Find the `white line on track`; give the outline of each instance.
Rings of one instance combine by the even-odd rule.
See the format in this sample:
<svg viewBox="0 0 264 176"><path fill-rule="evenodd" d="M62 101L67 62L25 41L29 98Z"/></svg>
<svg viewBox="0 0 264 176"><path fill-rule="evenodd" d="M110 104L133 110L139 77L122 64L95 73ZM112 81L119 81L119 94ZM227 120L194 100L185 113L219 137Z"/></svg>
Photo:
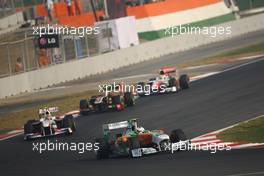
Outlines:
<svg viewBox="0 0 264 176"><path fill-rule="evenodd" d="M204 78L217 74L221 73L219 72L208 72L210 73L206 73L201 75L195 76L190 78L191 82L202 79L203 78Z"/></svg>
<svg viewBox="0 0 264 176"><path fill-rule="evenodd" d="M252 147L256 147L264 145L263 143L247 143L249 144L244 144L236 146L233 146L232 149L239 149Z"/></svg>
<svg viewBox="0 0 264 176"><path fill-rule="evenodd" d="M242 67L255 63L259 62L264 60L264 58L260 59L259 59L245 63L240 65L229 68L222 71L218 73L218 74L230 71L241 68Z"/></svg>
<svg viewBox="0 0 264 176"><path fill-rule="evenodd" d="M220 64L214 64L216 63L212 64L202 65L197 66L187 67L182 70L188 70L197 69L209 67L218 65Z"/></svg>
<svg viewBox="0 0 264 176"><path fill-rule="evenodd" d="M192 81L196 81L202 79L202 78L206 78L211 76L224 73L230 71L238 69L251 64L259 62L264 60L264 58L260 59L259 59L252 61L242 64L238 65L239 66L234 66L230 68L226 69L222 71L217 72L213 72L207 73L203 75L199 75L194 77L192 77Z"/></svg>
<svg viewBox="0 0 264 176"><path fill-rule="evenodd" d="M208 77L218 74L219 74L233 70L249 65L255 63L259 62L264 60L264 58L263 58L261 59L260 59L252 61L236 66L230 68L220 72L213 72L206 75L206 74L202 76L201 76L195 80L192 81L194 81ZM113 79L112 80L124 79L125 78L132 78L141 77L153 75L154 74L146 74L144 75L138 75L126 77ZM13 136L9 136L5 138L0 139L0 141L1 141L17 136L22 134L24 132L20 132L22 133L11 135ZM63 86L59 88L64 88Z"/></svg>
<svg viewBox="0 0 264 176"><path fill-rule="evenodd" d="M194 141L199 140L215 140L216 139L216 135L212 136L208 136L204 137L203 136L197 137L193 139Z"/></svg>
<svg viewBox="0 0 264 176"><path fill-rule="evenodd" d="M247 60L254 59L260 57L264 57L264 55L262 54L258 55L252 56L243 57L238 59L234 59L237 61Z"/></svg>
<svg viewBox="0 0 264 176"><path fill-rule="evenodd" d="M2 141L15 137L20 135L23 134L23 130L22 132L12 134L5 136L7 137L1 138L0 137L0 141Z"/></svg>

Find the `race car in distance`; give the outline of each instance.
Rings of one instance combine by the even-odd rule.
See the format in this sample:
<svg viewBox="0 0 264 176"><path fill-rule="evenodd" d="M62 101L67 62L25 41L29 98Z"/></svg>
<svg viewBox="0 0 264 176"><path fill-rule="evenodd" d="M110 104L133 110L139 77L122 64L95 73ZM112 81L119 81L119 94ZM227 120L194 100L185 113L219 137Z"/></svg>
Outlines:
<svg viewBox="0 0 264 176"><path fill-rule="evenodd" d="M168 151L170 148L171 144L185 145L189 144L189 140L187 140L186 136L181 129L177 129L172 131L170 136L165 133L164 130L145 130L144 128L137 125L137 119L131 119L131 120L114 123L106 124L103 125L103 131L104 137L96 140L97 143L99 143L99 148L96 152L97 159L104 159L108 158L124 156L131 157L142 157L140 156L151 154Z"/></svg>
<svg viewBox="0 0 264 176"><path fill-rule="evenodd" d="M133 92L127 91L122 89L122 85L118 84L112 84L114 85L109 85L106 87L104 87L104 91L101 95L93 96L89 99L84 99L80 100L80 114L83 115L87 115L94 112L118 111L122 111L126 107L134 106L135 102L135 98Z"/></svg>
<svg viewBox="0 0 264 176"><path fill-rule="evenodd" d="M185 74L179 76L178 72L175 67L171 67L173 68L162 68L159 70L159 74L157 77L149 79L149 83L139 82L137 85L138 96L143 96L156 94L172 92L176 92L180 90L187 89L189 88L189 76Z"/></svg>
<svg viewBox="0 0 264 176"><path fill-rule="evenodd" d="M50 107L52 108L47 108L39 109L39 120L29 120L24 126L24 140L27 140L37 138L52 136L62 134L71 134L76 131L76 128L74 120L72 115L66 115L63 117L58 117L52 116L52 113L58 112L58 108L56 107Z"/></svg>

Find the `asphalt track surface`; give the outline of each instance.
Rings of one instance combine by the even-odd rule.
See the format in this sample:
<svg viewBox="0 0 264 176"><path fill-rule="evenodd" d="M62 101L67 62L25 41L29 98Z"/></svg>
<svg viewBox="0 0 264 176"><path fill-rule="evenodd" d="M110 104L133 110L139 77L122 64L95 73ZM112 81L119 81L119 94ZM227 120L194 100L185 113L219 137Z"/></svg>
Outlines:
<svg viewBox="0 0 264 176"><path fill-rule="evenodd" d="M98 88L99 82L106 82L109 80L116 78L125 77L148 74L152 73L156 73L159 68L164 67L174 66L181 63L189 61L197 60L210 57L236 49L258 43L264 41L264 30L261 30L233 38L225 41L213 43L213 44L202 46L186 51L163 56L159 58L137 64L127 67L122 68L105 74L97 75L84 79L78 81L74 81L64 84L57 86L69 86L65 89L48 89L47 91L43 91L23 94L15 97L11 97L11 99L34 99L34 97L49 95L49 96L66 95L91 89ZM0 115L12 111L19 111L24 109L34 107L46 102L40 101L31 103L26 103L22 105L16 105L6 106L0 107ZM6 100L1 99L0 102L2 101L5 102ZM126 79L123 80L126 81Z"/></svg>
<svg viewBox="0 0 264 176"><path fill-rule="evenodd" d="M181 128L185 131L188 137L192 138L233 124L259 115L264 114L264 60L251 64L226 72L193 82L191 85L191 89L174 94L163 95L147 97L140 99L135 106L124 111L116 113L112 113L96 114L78 118L76 121L78 130L74 135L62 137L50 138L51 141L68 142L91 142L97 137L102 136L101 126L103 123L114 122L136 117L140 118L139 122L147 129L165 128L168 132L174 129ZM64 176L89 175L93 176L102 175L140 175L144 176L183 175L199 175L203 176L253 173L260 175L255 173L263 173L264 149L249 149L224 151L213 154L207 151L201 151L181 152L173 154L160 154L136 159L118 158L99 161L95 159L93 152L86 152L80 155L76 152L64 151L47 151L41 154L32 150L32 142L24 142L22 135L8 140L0 142L0 169L1 175L9 176L14 175L60 175ZM47 140L36 140L35 142L44 142Z"/></svg>

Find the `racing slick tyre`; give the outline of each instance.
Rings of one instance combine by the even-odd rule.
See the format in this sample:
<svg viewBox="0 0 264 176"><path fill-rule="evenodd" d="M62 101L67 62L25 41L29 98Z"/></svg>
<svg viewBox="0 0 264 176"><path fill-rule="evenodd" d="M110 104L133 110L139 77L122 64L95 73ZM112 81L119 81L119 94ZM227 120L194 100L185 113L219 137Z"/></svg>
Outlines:
<svg viewBox="0 0 264 176"><path fill-rule="evenodd" d="M117 104L121 104L121 99L120 95L118 95L110 97L112 98L112 104L117 105Z"/></svg>
<svg viewBox="0 0 264 176"><path fill-rule="evenodd" d="M175 129L177 130L174 130L171 132L170 139L172 143L176 143L180 141L186 141L187 139L187 138L184 132L180 129Z"/></svg>
<svg viewBox="0 0 264 176"><path fill-rule="evenodd" d="M37 120L31 120L27 121L27 122L24 126L24 134L29 134L34 133L35 130L34 129L33 123L37 122L35 121Z"/></svg>
<svg viewBox="0 0 264 176"><path fill-rule="evenodd" d="M140 143L139 140L135 137L130 137L128 141L129 141L129 157L133 158L132 151L132 150L137 149L141 148L140 147Z"/></svg>
<svg viewBox="0 0 264 176"><path fill-rule="evenodd" d="M86 99L82 99L81 101L80 99L80 107L79 105L80 110L80 114L83 115L88 115L88 111L85 110L89 109L89 103Z"/></svg>
<svg viewBox="0 0 264 176"><path fill-rule="evenodd" d="M63 125L63 128L71 128L71 129L74 133L76 130L76 126L74 120L73 121L73 116L71 115L66 115L63 119L63 123L62 121Z"/></svg>
<svg viewBox="0 0 264 176"><path fill-rule="evenodd" d="M116 110L119 111L123 110L124 108L124 102L122 102L121 97L120 95L115 95L117 96L112 96L112 104L115 105L116 105ZM119 106L120 107L117 106L118 104Z"/></svg>
<svg viewBox="0 0 264 176"><path fill-rule="evenodd" d="M140 97L145 96L145 83L144 82L140 82L138 83L137 84L137 92Z"/></svg>
<svg viewBox="0 0 264 176"><path fill-rule="evenodd" d="M169 83L169 87L175 87L177 83L176 84L176 79L175 78L171 78L168 82Z"/></svg>
<svg viewBox="0 0 264 176"><path fill-rule="evenodd" d="M89 101L89 104L93 106L94 106L95 103L93 102L95 102L97 97L96 96L92 96Z"/></svg>
<svg viewBox="0 0 264 176"><path fill-rule="evenodd" d="M189 87L189 76L185 74L183 75L181 75L179 80L180 84L180 88L183 89L188 89Z"/></svg>
<svg viewBox="0 0 264 176"><path fill-rule="evenodd" d="M108 108L107 105L108 104L102 103L100 104L99 104L98 108L99 112L106 112Z"/></svg>
<svg viewBox="0 0 264 176"><path fill-rule="evenodd" d="M125 92L124 95L124 102L126 106L131 107L129 106L134 106L134 96L132 92Z"/></svg>
<svg viewBox="0 0 264 176"><path fill-rule="evenodd" d="M101 159L105 159L109 158L110 153L110 149L109 145L105 142L103 138L98 138L100 139L96 139L95 142L98 143L99 143L99 148L96 153L96 157L99 161Z"/></svg>

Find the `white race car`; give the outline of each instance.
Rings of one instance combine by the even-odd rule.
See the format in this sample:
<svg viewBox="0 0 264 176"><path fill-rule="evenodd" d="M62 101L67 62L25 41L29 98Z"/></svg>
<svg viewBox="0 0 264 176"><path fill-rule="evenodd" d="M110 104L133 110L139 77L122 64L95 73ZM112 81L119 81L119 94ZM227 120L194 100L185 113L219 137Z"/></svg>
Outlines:
<svg viewBox="0 0 264 176"><path fill-rule="evenodd" d="M52 116L51 112L52 113L58 112L58 108L56 107L50 107L52 108L47 108L39 109L39 120L29 120L24 126L24 140L27 140L36 138L52 136L62 134L72 134L76 129L75 123L72 115L65 115L64 117L60 117Z"/></svg>

